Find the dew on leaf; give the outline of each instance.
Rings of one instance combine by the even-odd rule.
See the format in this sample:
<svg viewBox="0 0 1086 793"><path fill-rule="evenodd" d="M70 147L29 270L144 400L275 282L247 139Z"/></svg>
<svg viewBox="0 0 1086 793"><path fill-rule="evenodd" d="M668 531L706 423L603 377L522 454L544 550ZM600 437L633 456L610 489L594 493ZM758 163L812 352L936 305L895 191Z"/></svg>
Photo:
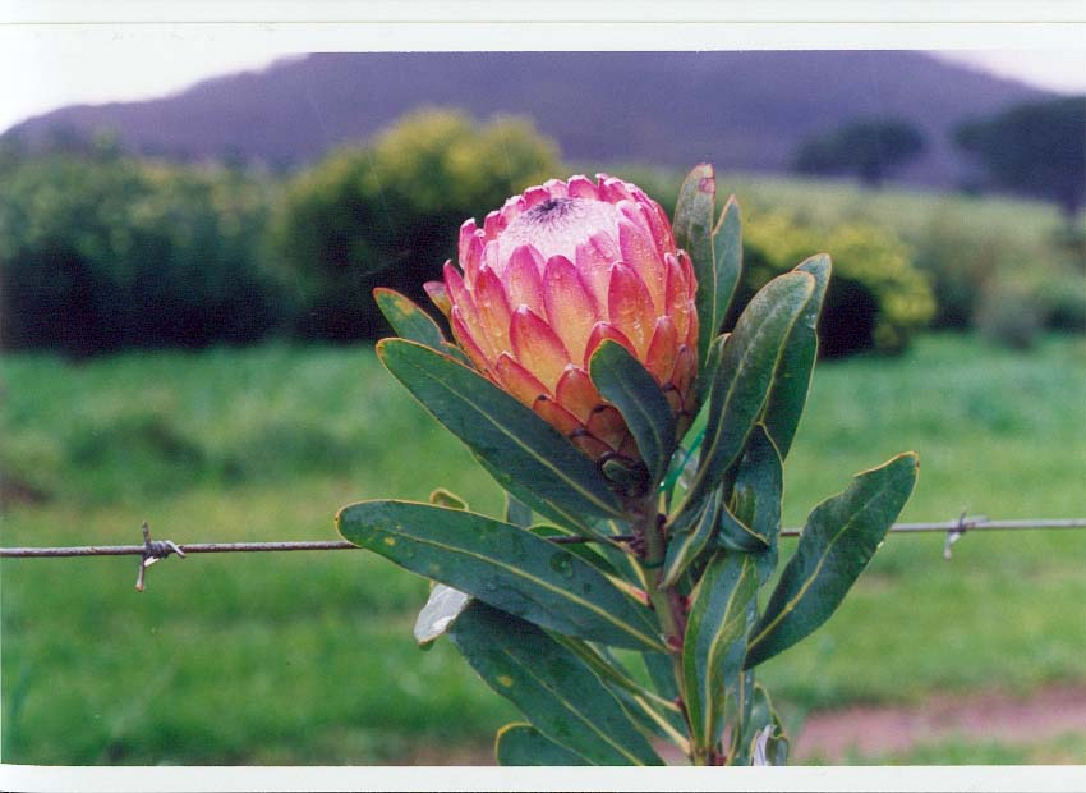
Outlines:
<svg viewBox="0 0 1086 793"><path fill-rule="evenodd" d="M550 562L552 569L568 578L573 576L572 556L568 553L562 552L552 556Z"/></svg>

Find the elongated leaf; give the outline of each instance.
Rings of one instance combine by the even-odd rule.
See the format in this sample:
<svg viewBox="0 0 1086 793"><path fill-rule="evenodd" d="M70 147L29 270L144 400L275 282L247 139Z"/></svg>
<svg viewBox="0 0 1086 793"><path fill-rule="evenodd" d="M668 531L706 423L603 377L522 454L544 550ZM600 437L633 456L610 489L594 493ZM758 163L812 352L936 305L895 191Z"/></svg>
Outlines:
<svg viewBox="0 0 1086 793"><path fill-rule="evenodd" d="M697 402L699 406L704 404L708 398L718 370L723 354L723 350L729 334L721 334L712 340L706 359L700 371L696 382L698 395Z"/></svg>
<svg viewBox="0 0 1086 793"><path fill-rule="evenodd" d="M782 766L787 764L789 740L785 733L780 719L766 690L760 685L755 685L754 699L750 723L753 733L749 750L750 766Z"/></svg>
<svg viewBox="0 0 1086 793"><path fill-rule="evenodd" d="M665 561L661 571L661 585L666 586L673 586L688 568L691 563L711 541L720 511L722 495L720 490L715 490L705 502L701 512L689 530L674 533L668 544Z"/></svg>
<svg viewBox="0 0 1086 793"><path fill-rule="evenodd" d="M669 740L685 755L689 755L689 741L685 734L687 730L684 717L677 705L668 707L661 705L659 701L645 696L634 694L605 680L605 684L622 704L627 713L646 735L655 736Z"/></svg>
<svg viewBox="0 0 1086 793"><path fill-rule="evenodd" d="M515 498L529 509L543 517L549 519L557 525L574 528L582 533L603 539L607 533L598 529L597 521L591 521L584 516L567 511L538 496L529 489L525 483L510 482L504 486L508 494L516 493ZM508 476L500 468L472 450L472 455L478 464L496 481L500 483Z"/></svg>
<svg viewBox="0 0 1086 793"><path fill-rule="evenodd" d="M551 741L531 725L526 723L512 723L500 728L497 734L495 744L495 759L500 766L583 766L592 764L575 752Z"/></svg>
<svg viewBox="0 0 1086 793"><path fill-rule="evenodd" d="M532 524L532 509L507 492L505 497L505 520L509 523L526 528Z"/></svg>
<svg viewBox="0 0 1086 793"><path fill-rule="evenodd" d="M741 553L762 553L768 549L768 542L757 534L734 514L727 505L722 505L718 525L717 542L722 548Z"/></svg>
<svg viewBox="0 0 1086 793"><path fill-rule="evenodd" d="M753 537L762 547L755 548L760 580L764 583L777 566L777 547L781 522L783 479L782 463L774 445L763 425L757 424L752 432L738 470L733 489L731 511L723 511L719 536L723 545L725 537L730 537L736 542Z"/></svg>
<svg viewBox="0 0 1086 793"><path fill-rule="evenodd" d="M612 402L624 418L648 469L653 489L661 481L676 445L676 420L664 395L654 378L622 345L612 341L604 341L594 354L590 362L591 378L603 397Z"/></svg>
<svg viewBox="0 0 1086 793"><path fill-rule="evenodd" d="M771 388L762 419L782 459L787 456L803 411L817 354L818 341L817 326L831 270L830 258L824 254L806 260L798 266L797 270L810 273L815 279L815 287L786 341L780 365Z"/></svg>
<svg viewBox="0 0 1086 793"><path fill-rule="evenodd" d="M379 308L395 332L401 337L437 350L442 350L445 346L445 340L439 326L426 312L405 296L391 289L385 288L378 288L373 290L373 295Z"/></svg>
<svg viewBox="0 0 1086 793"><path fill-rule="evenodd" d="M556 631L619 646L644 649L662 646L647 610L618 590L600 570L566 550L523 529L479 514L421 504L395 501L369 501L342 508L337 516L337 528L348 541L384 556L400 566L460 590L495 606Z"/></svg>
<svg viewBox="0 0 1086 793"><path fill-rule="evenodd" d="M684 737L686 727L684 718L674 698L666 699L644 688L634 681L628 672L607 648L598 651L586 642L568 636L554 635L554 639L581 658L621 702L632 719L648 731L669 739L682 748L684 752L688 751L688 743Z"/></svg>
<svg viewBox="0 0 1086 793"><path fill-rule="evenodd" d="M471 595L439 583L432 588L427 602L417 617L414 629L414 636L420 646L427 645L443 635L471 600Z"/></svg>
<svg viewBox="0 0 1086 793"><path fill-rule="evenodd" d="M619 501L591 460L531 410L474 371L427 347L399 339L385 339L377 345L377 352L384 364L432 414L488 464L487 469L505 489L524 500L520 491L527 488L534 497L532 504L543 503L552 517L564 518L576 525L583 523L587 517L613 517L622 515Z"/></svg>
<svg viewBox="0 0 1086 793"><path fill-rule="evenodd" d="M727 315L741 275L742 263L741 219L739 205L735 195L730 195L725 205L713 234L714 263L716 275L716 286L714 319L716 323L713 333L719 333L721 324Z"/></svg>
<svg viewBox="0 0 1086 793"><path fill-rule="evenodd" d="M514 703L536 729L551 741L575 750L592 763L608 765L659 765L663 763L615 697L583 661L535 625L475 601L457 620L451 632L452 639L467 661L491 688Z"/></svg>
<svg viewBox="0 0 1086 793"><path fill-rule="evenodd" d="M749 606L757 591L758 582L754 557L749 555L718 552L710 561L694 592L683 645L684 697L691 726L691 735L695 748L707 753L721 738L725 717L725 693L727 681L738 678L746 651Z"/></svg>
<svg viewBox="0 0 1086 793"><path fill-rule="evenodd" d="M454 509L466 510L469 508L467 502L452 492L444 488L437 488L430 493L429 502L434 505L446 507Z"/></svg>
<svg viewBox="0 0 1086 793"><path fill-rule="evenodd" d="M809 516L794 554L789 561L761 619L753 632L745 665L752 667L774 656L807 636L829 618L868 563L907 500L915 484L918 461L916 454L911 452L897 456L882 466L857 475L846 490L816 506Z"/></svg>
<svg viewBox="0 0 1086 793"><path fill-rule="evenodd" d="M711 341L717 334L724 317L716 315L717 303L717 275L715 266L712 235L715 206L715 177L712 165L703 163L693 168L680 187L674 219L673 228L677 245L688 253L691 259L698 286L695 298L695 302L699 319L699 334L698 357L699 365L704 364Z"/></svg>
<svg viewBox="0 0 1086 793"><path fill-rule="evenodd" d="M726 682L727 714L728 722L731 726L730 744L728 752L730 765L748 765L750 738L749 724L755 688L754 671L748 669L740 671L730 682ZM756 617L757 603L752 601L751 608L752 614L748 621L752 627Z"/></svg>
<svg viewBox="0 0 1086 793"><path fill-rule="evenodd" d="M610 575L618 576L618 573L610 561L587 543L570 543L560 545L564 550L583 559L602 571ZM556 537L570 537L575 536L572 532L566 529L549 525L542 524L528 527L528 531L538 537L549 540Z"/></svg>
<svg viewBox="0 0 1086 793"><path fill-rule="evenodd" d="M642 657L646 670L655 687L658 694L665 699L675 700L679 693L675 676L674 665L671 655L667 653L653 652L644 652Z"/></svg>
<svg viewBox="0 0 1086 793"><path fill-rule="evenodd" d="M738 320L735 330L725 342L721 361L711 390L708 419L699 468L675 521L681 525L685 519L683 513L697 508L713 489L717 487L723 474L736 462L765 403L786 341L814 287L814 278L808 273L793 271L774 279L755 295Z"/></svg>

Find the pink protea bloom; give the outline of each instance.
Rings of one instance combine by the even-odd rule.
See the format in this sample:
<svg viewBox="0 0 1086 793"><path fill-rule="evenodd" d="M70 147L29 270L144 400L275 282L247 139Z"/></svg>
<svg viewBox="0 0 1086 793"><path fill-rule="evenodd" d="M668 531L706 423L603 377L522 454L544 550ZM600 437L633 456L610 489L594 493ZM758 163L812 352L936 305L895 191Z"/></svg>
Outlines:
<svg viewBox="0 0 1086 793"><path fill-rule="evenodd" d="M635 185L600 174L594 182L580 175L530 188L487 216L481 229L472 218L461 226L459 241L460 272L450 261L444 265L444 281L425 285L432 299L449 319L456 340L479 372L526 404L595 460L619 455L635 462L641 456L618 410L601 397L588 374L590 360L597 347L607 338L620 343L645 366L663 389L682 433L695 409L692 384L697 368L698 319L694 302L696 280L688 254L677 247L667 218L661 207Z"/></svg>

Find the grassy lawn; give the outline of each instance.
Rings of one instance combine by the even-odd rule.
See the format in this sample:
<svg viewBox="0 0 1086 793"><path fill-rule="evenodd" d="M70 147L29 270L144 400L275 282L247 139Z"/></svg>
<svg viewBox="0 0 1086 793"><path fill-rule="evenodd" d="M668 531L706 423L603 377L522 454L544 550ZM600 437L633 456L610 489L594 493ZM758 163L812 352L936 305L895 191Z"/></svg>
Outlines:
<svg viewBox="0 0 1086 793"><path fill-rule="evenodd" d="M0 566L2 760L11 763L56 764L363 764L400 759L425 747L429 756L489 741L495 727L515 716L512 707L488 691L444 641L425 653L415 647L410 630L428 584L367 553L351 552L205 556L167 560L149 570L147 592L134 593L136 559L4 560ZM180 542L335 538L332 517L341 505L373 496L424 499L435 486L448 487L483 512L497 513L501 494L456 440L439 428L381 368L369 347L307 349L271 346L256 349L126 355L76 366L38 355L4 360L0 461L6 496L0 527L2 545L137 543L145 519L155 536ZM909 448L920 452L922 477L903 520L946 520L964 509L995 518L1086 516L1086 353L1081 340L1050 338L1030 356L995 350L967 337L927 336L899 359L856 359L818 367L804 422L786 469L786 524L796 526L815 503L846 486L850 475ZM937 691L1004 690L1026 693L1050 682L1086 683L1085 531L966 535L945 563L940 535L891 537L833 620L809 640L765 665L760 674L796 725L810 709L861 701L909 701ZM853 758L864 762L1044 762L1044 749L963 745L897 758ZM1086 763L1082 740L1069 739L1057 747L1062 758Z"/></svg>

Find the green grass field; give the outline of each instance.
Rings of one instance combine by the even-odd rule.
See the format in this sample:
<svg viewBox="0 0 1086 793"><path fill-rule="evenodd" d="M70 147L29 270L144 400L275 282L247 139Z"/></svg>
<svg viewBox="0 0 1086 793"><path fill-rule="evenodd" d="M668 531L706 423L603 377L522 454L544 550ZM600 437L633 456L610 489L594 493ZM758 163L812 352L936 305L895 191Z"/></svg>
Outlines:
<svg viewBox="0 0 1086 793"><path fill-rule="evenodd" d="M135 593L135 557L4 561L0 564L2 760L12 764L362 764L451 755L488 743L495 727L515 716L512 707L484 687L445 641L420 652L410 635L415 613L426 597L426 582L362 551L171 558L149 569L147 592ZM3 362L2 465L5 499L0 538L3 545L138 543L143 519L156 537L183 542L335 538L333 516L342 504L371 497L425 498L434 487L448 487L485 513L500 510L500 492L456 440L435 424L382 368L369 348L266 348L124 355L76 366L45 356L10 356ZM966 509L995 518L1086 517L1086 352L1081 339L1050 338L1028 357L998 350L967 337L925 336L904 357L821 364L786 472L786 524L797 525L816 502L846 486L850 475L909 448L921 453L920 482L903 520L947 520ZM891 536L836 616L814 636L763 667L761 675L796 726L810 709L860 702L912 701L939 691L1031 691L1052 682L1086 684L1086 530L966 535L945 563L941 535ZM1038 749L967 744L874 762L1035 762L1048 756ZM1061 743L1063 761L1086 762L1081 739Z"/></svg>

